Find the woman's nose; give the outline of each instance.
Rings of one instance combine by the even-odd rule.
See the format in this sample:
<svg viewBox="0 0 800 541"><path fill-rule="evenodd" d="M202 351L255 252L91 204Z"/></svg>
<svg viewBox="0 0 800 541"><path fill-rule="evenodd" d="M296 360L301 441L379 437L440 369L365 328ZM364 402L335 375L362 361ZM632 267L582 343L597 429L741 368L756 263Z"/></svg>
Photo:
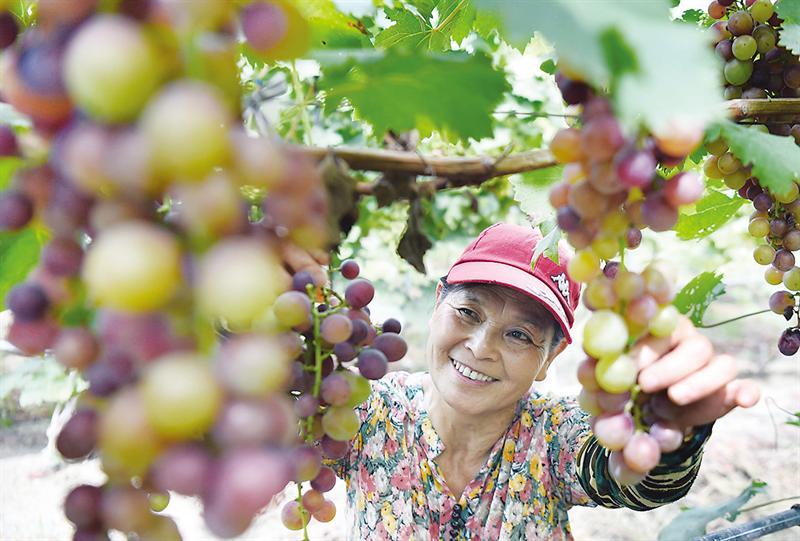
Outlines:
<svg viewBox="0 0 800 541"><path fill-rule="evenodd" d="M474 328L473 332L471 332L465 343L465 347L471 352L476 359L487 360L495 360L497 355L497 333L491 322L488 321Z"/></svg>

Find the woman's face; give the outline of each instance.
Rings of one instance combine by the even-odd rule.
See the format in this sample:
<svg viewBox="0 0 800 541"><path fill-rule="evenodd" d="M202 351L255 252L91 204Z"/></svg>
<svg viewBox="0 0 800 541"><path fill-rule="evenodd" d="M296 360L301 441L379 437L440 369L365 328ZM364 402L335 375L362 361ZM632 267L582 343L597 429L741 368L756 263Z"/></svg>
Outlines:
<svg viewBox="0 0 800 541"><path fill-rule="evenodd" d="M529 388L534 380L542 380L551 361L567 345L564 339L556 348L550 349L553 333L552 318L545 308L521 294L508 288L475 284L451 292L437 304L431 317L427 352L431 378L439 394L452 408L466 415L475 415L512 408Z"/></svg>

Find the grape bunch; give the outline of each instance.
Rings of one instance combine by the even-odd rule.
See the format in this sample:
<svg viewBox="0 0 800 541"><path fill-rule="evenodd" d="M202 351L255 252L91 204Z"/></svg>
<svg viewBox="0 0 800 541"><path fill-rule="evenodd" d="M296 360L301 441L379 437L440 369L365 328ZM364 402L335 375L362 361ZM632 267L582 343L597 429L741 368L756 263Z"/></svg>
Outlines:
<svg viewBox="0 0 800 541"><path fill-rule="evenodd" d="M327 192L314 162L270 139L251 136L243 129L238 68L240 27L252 54L271 60L301 55L309 40L308 26L292 3L283 0L227 1L123 0L116 2L39 0L36 24L24 30L0 1L0 98L31 119L32 131L23 134L7 127L0 128L0 157L14 156L23 163L0 196L0 232L29 232L47 240L36 268L9 292L5 303L14 315L7 339L26 355L52 354L64 367L79 371L89 384L55 442L60 453L71 461L97 455L108 480L101 486L80 485L71 491L64 504L65 515L75 526L74 540L108 540L108 530L135 533L139 540L180 540L177 524L162 512L172 492L201 498L207 528L220 537L243 534L257 514L293 481L298 495L283 508L282 521L291 529L305 529L310 519L330 522L337 511L325 494L335 483L334 471L322 462L342 457L359 425L354 408L370 395L369 379L379 379L407 350L396 319L374 326L368 312L375 290L352 260L330 268L350 280L342 295L324 283L323 273L287 272L282 262L289 250L319 251L328 248Z"/></svg>
<svg viewBox="0 0 800 541"><path fill-rule="evenodd" d="M713 45L716 53L724 62L723 74L725 84L724 95L726 99L744 98L749 99L758 99L770 97L796 98L800 87L800 59L778 44L778 32L783 22L775 11L771 0L747 0L743 3L732 0L713 0L708 7L708 15L717 21L711 27Z"/></svg>
<svg viewBox="0 0 800 541"><path fill-rule="evenodd" d="M644 227L659 231L670 230L678 221L678 209L699 199L705 187L700 176L692 172L664 175L658 165L668 168L679 164L702 141L702 127L677 122L656 133L645 132L626 135L615 117L609 101L585 83L558 73L556 80L566 102L571 105L581 105L580 125L563 129L554 136L550 147L556 159L564 165L563 179L552 187L549 200L556 210L557 223L576 252L567 265L571 279L587 284L581 300L593 312L584 329L583 346L588 357L580 366L579 379L583 387L579 400L581 407L592 415L593 431L598 441L610 451L609 473L622 485L637 483L659 462L662 452L674 451L682 443L684 434L677 426L658 416L667 395L647 395L637 387L638 367L629 353L638 340L648 336L664 337L672 334L679 322L679 313L671 303L675 294L673 272L663 261L654 261L639 271L625 266L624 251L640 246Z"/></svg>
<svg viewBox="0 0 800 541"><path fill-rule="evenodd" d="M800 288L800 267L797 263L795 253L800 251L800 190L796 182L792 183L790 191L785 194L771 193L769 189L763 187L757 177L735 157L723 139L708 142L706 148L710 154L703 165L706 176L713 179L722 179L729 188L736 190L740 196L752 202L753 208L748 227L749 234L763 242L754 249L753 256L756 262L767 267L764 274L765 281L771 285L783 285L786 290L776 292L770 297L769 306L772 311L785 317L788 322L798 313L798 292ZM788 356L794 355L800 346L797 338L800 315L798 324L786 330L779 339L778 348L781 353Z"/></svg>

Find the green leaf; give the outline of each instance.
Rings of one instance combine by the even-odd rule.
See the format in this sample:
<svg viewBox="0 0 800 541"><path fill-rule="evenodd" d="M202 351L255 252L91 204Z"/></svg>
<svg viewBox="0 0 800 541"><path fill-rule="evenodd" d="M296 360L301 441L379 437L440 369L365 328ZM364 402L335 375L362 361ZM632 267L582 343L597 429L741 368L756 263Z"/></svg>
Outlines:
<svg viewBox="0 0 800 541"><path fill-rule="evenodd" d="M669 19L668 4L662 0L645 0L634 2L619 2L615 0L596 0L585 2L570 0L556 0L538 3L533 10L529 2L504 2L500 0L478 0L479 6L501 14L509 31L528 40L533 31L540 32L554 45L562 62L584 75L595 87L615 89L613 99L616 110L627 126L634 126L642 122L654 131L661 131L677 120L688 119L701 125L723 117L724 112L718 79L719 66L707 44L707 38L702 30L690 25L674 23Z"/></svg>
<svg viewBox="0 0 800 541"><path fill-rule="evenodd" d="M712 506L692 508L684 511L669 523L658 535L658 541L684 541L705 535L708 523L717 518L725 517L729 520L734 520L740 509L754 496L765 492L765 483L758 481L752 481L750 485L743 490L740 495L724 503Z"/></svg>
<svg viewBox="0 0 800 541"><path fill-rule="evenodd" d="M546 59L540 66L540 70L551 75L556 74L557 67L553 59Z"/></svg>
<svg viewBox="0 0 800 541"><path fill-rule="evenodd" d="M723 137L728 144L732 153L745 165L752 165L753 176L758 177L760 186L767 188L773 194L785 195L790 192L792 182L797 182L800 177L800 149L791 136L779 136L763 132L753 128L739 125L729 121L721 121L711 128L712 135Z"/></svg>
<svg viewBox="0 0 800 541"><path fill-rule="evenodd" d="M373 125L377 135L389 130L404 131L417 128L423 138L438 130L452 138L478 138L492 136L492 113L510 87L503 73L494 69L490 59L482 54L470 55L458 52L444 54L426 55L391 49L384 52L377 51L359 54L350 54L342 64L325 66L326 56L319 57L324 67L319 87L327 91L326 109L331 112L344 98L350 102L359 116ZM469 89L456 94L457 89Z"/></svg>
<svg viewBox="0 0 800 541"><path fill-rule="evenodd" d="M793 426L797 426L800 427L800 412L796 412L793 414L794 418L789 420L785 424Z"/></svg>
<svg viewBox="0 0 800 541"><path fill-rule="evenodd" d="M543 239L538 242L532 256L531 263L532 270L541 256L543 254L556 264L559 264L559 258L558 245L563 233L557 226L555 218L551 218L544 220L537 225L543 235Z"/></svg>
<svg viewBox="0 0 800 541"><path fill-rule="evenodd" d="M775 4L775 10L779 17L783 19L785 23L800 23L800 1L796 0L781 0Z"/></svg>
<svg viewBox="0 0 800 541"><path fill-rule="evenodd" d="M375 42L376 46L386 48L401 46L415 48L423 48L430 51L447 51L451 49L451 39L459 43L471 32L477 11L470 0L444 0L432 1L428 0L415 3L420 16L404 8L386 9L386 16L396 23L377 35ZM438 15L435 25L432 17L435 8Z"/></svg>
<svg viewBox="0 0 800 541"><path fill-rule="evenodd" d="M796 55L800 54L800 24L784 24L779 36L779 44L790 50Z"/></svg>
<svg viewBox="0 0 800 541"><path fill-rule="evenodd" d="M15 157L0 157L0 190L5 190L9 185L14 174L25 162L23 159Z"/></svg>
<svg viewBox="0 0 800 541"><path fill-rule="evenodd" d="M543 214L552 214L552 210L548 200L548 192L546 188L560 180L564 166L558 166L541 169L510 177L509 181L513 188L513 197L519 204L521 210L527 215L535 219L541 219Z"/></svg>
<svg viewBox="0 0 800 541"><path fill-rule="evenodd" d="M678 310L683 314L688 316L695 326L701 325L706 311L710 304L725 293L725 287L722 281L722 274L718 274L711 272L704 272L691 280L676 296L673 303Z"/></svg>
<svg viewBox="0 0 800 541"><path fill-rule="evenodd" d="M5 308L5 298L9 290L19 282L23 280L38 261L41 248L46 240L46 235L30 226L16 232L0 232L0 310Z"/></svg>
<svg viewBox="0 0 800 541"><path fill-rule="evenodd" d="M311 30L311 44L314 49L338 49L371 47L371 43L365 29L355 17L347 15L338 10L332 0L295 0L294 3L308 22Z"/></svg>
<svg viewBox="0 0 800 541"><path fill-rule="evenodd" d="M695 204L695 212L691 214L681 213L675 228L678 237L683 240L697 239L706 237L730 221L746 200L737 196L729 197L722 192L714 190L709 190L707 195Z"/></svg>
<svg viewBox="0 0 800 541"><path fill-rule="evenodd" d="M683 12L680 20L689 23L700 24L704 19L705 13L701 10L697 9L688 9Z"/></svg>

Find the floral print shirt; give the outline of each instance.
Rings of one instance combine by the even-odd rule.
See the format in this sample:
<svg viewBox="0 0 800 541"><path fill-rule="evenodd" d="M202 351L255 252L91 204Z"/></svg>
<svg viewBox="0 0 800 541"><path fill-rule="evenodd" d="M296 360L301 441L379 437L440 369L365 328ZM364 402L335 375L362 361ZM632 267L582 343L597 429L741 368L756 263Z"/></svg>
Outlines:
<svg viewBox="0 0 800 541"><path fill-rule="evenodd" d="M341 459L326 461L347 484L349 540L384 540L572 540L567 510L574 505L628 506L631 499L645 509L676 499L686 493L673 494L652 503L635 491L624 491L605 475L595 476L591 465L602 464L602 460L582 461L581 456L588 453L601 458L603 449L594 442L587 416L572 399L544 396L531 389L518 403L515 415L507 431L495 444L486 463L461 494L453 494L447 486L435 459L445 450L424 406L423 384L426 373L393 372L372 383L372 395L357 410L362 425L352 442L350 453ZM676 478L686 479L685 488L690 486L699 463L699 445L685 462L681 460L664 475L673 485Z"/></svg>

